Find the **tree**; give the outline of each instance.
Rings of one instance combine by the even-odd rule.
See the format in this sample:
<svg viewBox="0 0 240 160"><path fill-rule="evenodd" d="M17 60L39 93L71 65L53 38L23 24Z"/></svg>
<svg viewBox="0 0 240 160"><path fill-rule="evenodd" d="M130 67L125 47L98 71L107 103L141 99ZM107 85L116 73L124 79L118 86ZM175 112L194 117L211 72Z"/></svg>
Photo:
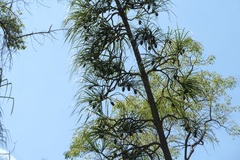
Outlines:
<svg viewBox="0 0 240 160"><path fill-rule="evenodd" d="M1 32L0 55L1 56L0 63L0 83L1 93L0 98L3 99L9 99L13 100L13 107L14 105L14 100L11 96L11 90L10 88L10 93L8 95L8 87L11 87L12 84L5 78L4 77L3 72L4 74L4 68L9 65L9 61L11 64L12 57L12 53L16 52L17 50L21 50L25 49L24 39L23 39L22 35L23 29L23 25L19 17L20 15L20 11L16 11L15 8L15 2L13 1L9 1L3 0L1 1L0 2L0 26ZM6 143L7 135L7 131L4 127L2 123L0 123L0 130L1 144L5 144ZM1 91L5 88L5 93ZM0 113L1 116L3 114L1 113Z"/></svg>
<svg viewBox="0 0 240 160"><path fill-rule="evenodd" d="M238 125L228 119L228 115L239 108L230 106L230 99L225 90L234 88L236 81L231 77L224 78L215 72L203 71L201 67L213 63L215 57L209 56L206 60L202 56L203 50L201 44L188 36L187 32L180 29L163 31L156 21L160 12L169 12L171 3L169 0L152 1L132 0L122 1L98 0L94 1L86 0L72 0L69 15L64 23L68 28L65 38L71 42L76 53L73 57L73 70L80 78L81 87L76 96L77 103L74 112L85 118L85 123L76 131L69 151L65 153L65 158L71 158L82 156L94 159L163 159L170 160L178 156L183 150L184 159L189 160L197 145L204 145L204 142L217 142L214 127L224 127L229 134L236 136L240 133Z"/></svg>
<svg viewBox="0 0 240 160"><path fill-rule="evenodd" d="M21 5L25 6L29 5L29 3L23 0L1 0L0 3L0 58L1 56L0 63L0 88L1 90L0 95L0 99L8 99L12 100L13 105L12 106L12 113L13 111L14 103L14 99L11 95L12 85L8 80L8 79L4 77L4 73L8 70L9 70L12 64L12 58L13 54L17 52L26 48L25 42L27 38L28 37L33 36L37 34L39 34L43 36L48 35L52 36L51 33L57 30L53 30L52 31L51 26L48 31L39 32L25 33L24 32L24 25L22 22L21 17L23 9L22 10ZM8 132L4 127L2 123L0 121L0 142L1 144L5 144L7 140L7 132ZM0 115L1 117L2 115L2 110L1 108Z"/></svg>

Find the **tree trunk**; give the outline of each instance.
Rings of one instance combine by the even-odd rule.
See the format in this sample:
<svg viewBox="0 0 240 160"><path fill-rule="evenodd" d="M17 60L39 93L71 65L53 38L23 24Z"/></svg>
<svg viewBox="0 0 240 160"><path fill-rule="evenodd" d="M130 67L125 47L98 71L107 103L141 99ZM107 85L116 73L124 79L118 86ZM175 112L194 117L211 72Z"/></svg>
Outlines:
<svg viewBox="0 0 240 160"><path fill-rule="evenodd" d="M172 160L171 153L170 153L166 138L164 133L162 121L161 121L154 97L150 86L149 79L144 66L142 60L136 41L133 36L129 23L128 23L126 15L123 10L119 1L120 0L115 0L116 3L119 11L119 15L120 15L124 24L126 28L127 34L130 40L138 66L144 86L147 96L148 102L150 106L151 112L158 135L160 143L161 143L161 148L163 152L165 159L166 160Z"/></svg>

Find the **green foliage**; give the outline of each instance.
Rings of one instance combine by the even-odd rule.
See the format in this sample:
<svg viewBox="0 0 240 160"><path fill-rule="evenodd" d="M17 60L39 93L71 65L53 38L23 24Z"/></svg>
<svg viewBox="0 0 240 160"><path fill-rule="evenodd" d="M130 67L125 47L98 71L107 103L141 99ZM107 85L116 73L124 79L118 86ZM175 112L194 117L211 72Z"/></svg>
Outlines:
<svg viewBox="0 0 240 160"><path fill-rule="evenodd" d="M14 2L9 2L4 0L0 2L0 19L1 39L1 58L2 64L5 64L7 59L8 61L11 56L12 52L14 52L18 50L23 50L26 48L23 36L22 37L23 33L24 24L23 26L21 19L18 17L22 14L21 13L20 11L16 11L14 10L15 6L14 7Z"/></svg>
<svg viewBox="0 0 240 160"><path fill-rule="evenodd" d="M215 128L225 128L230 135L239 136L239 127L228 118L231 113L239 108L232 107L230 102L231 98L227 95L226 90L235 88L236 80L232 77L225 78L217 73L201 70L204 66L213 64L215 57L211 56L204 58L201 44L189 37L187 32L180 29L164 31L155 23L156 18L161 11L169 11L170 1L165 0L157 1L126 1L96 0L92 1L86 0L72 0L69 15L63 24L69 28L65 38L71 42L76 53L73 57L73 72L82 77L79 82L81 87L76 95L77 104L74 112L86 119L84 124L76 132L69 150L65 154L65 158L72 158L81 157L93 159L165 159L169 160L178 157L183 150L184 160L189 159L198 145L202 145L206 142L218 142L215 133ZM159 129L164 130L164 136L160 135ZM154 102L150 101L152 94ZM164 141L168 142L164 147ZM168 150L172 155L167 154Z"/></svg>

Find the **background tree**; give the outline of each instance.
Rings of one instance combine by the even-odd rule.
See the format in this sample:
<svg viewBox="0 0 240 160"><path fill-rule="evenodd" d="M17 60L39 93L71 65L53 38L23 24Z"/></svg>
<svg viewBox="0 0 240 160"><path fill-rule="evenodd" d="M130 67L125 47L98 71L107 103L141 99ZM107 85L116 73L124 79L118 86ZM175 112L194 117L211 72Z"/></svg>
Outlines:
<svg viewBox="0 0 240 160"><path fill-rule="evenodd" d="M18 50L22 50L26 47L24 43L24 40L22 36L23 30L23 25L19 17L21 13L19 10L16 10L17 6L14 4L18 2L10 1L9 1L4 0L0 1L0 27L1 31L0 37L1 35L0 52L1 57L0 62L0 83L1 93L0 98L7 99L14 99L10 96L11 92L11 88L9 93L8 87L11 87L11 83L9 83L7 79L3 77L4 69L6 66L8 68L10 63L11 63L12 58L12 54ZM5 144L7 136L7 131L4 127L2 123L0 123L0 130L1 144ZM1 88L5 88L4 90Z"/></svg>
<svg viewBox="0 0 240 160"><path fill-rule="evenodd" d="M227 119L228 115L238 109L230 106L230 98L226 93L226 89L232 89L235 85L235 81L232 77L222 78L219 74L201 70L201 66L213 63L214 57L202 58L202 46L187 35L184 30L177 29L164 32L158 24L156 19L161 11L169 12L170 1L166 0L156 1L118 1L100 1L85 1L73 0L71 2L70 13L64 24L69 27L66 37L72 43L75 50L73 69L74 73L80 73L81 88L77 94L77 103L75 112L87 119L84 125L77 130L69 151L65 153L66 158L72 158L80 156L84 156L95 159L163 159L170 160L178 156L183 149L185 160L189 159L198 145L204 145L204 142L217 142L214 132L214 127L223 127L232 135L239 135L239 126Z"/></svg>
<svg viewBox="0 0 240 160"><path fill-rule="evenodd" d="M24 8L25 7L29 5L29 2L22 0L15 0L17 1L9 0L1 0L0 3L0 57L1 55L0 64L0 89L1 87L0 98L3 99L10 99L12 103L12 113L13 111L14 103L14 99L11 95L12 85L8 80L8 79L4 77L4 73L9 70L12 64L12 58L13 54L17 53L18 51L23 50L26 48L25 42L27 37L33 36L37 34L39 34L43 36L48 35L52 37L51 33L57 30L53 30L52 31L51 26L48 31L36 32L28 33L24 33L24 25L22 22L21 17L23 13L22 12ZM6 143L7 135L7 131L4 127L4 125L0 122L0 141L1 145ZM2 116L2 111L1 109L0 115Z"/></svg>

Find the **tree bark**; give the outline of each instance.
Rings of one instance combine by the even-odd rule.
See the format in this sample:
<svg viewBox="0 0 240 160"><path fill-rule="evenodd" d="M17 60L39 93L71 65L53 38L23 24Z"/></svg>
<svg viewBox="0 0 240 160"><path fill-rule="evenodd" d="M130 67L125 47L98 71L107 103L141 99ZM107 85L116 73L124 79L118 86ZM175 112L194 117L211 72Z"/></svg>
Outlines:
<svg viewBox="0 0 240 160"><path fill-rule="evenodd" d="M130 26L128 22L127 17L119 1L120 0L115 0L116 3L119 11L119 15L120 15L124 24L126 28L127 34L131 44L138 66L141 76L147 96L148 102L150 106L151 112L158 135L160 143L161 143L161 148L163 152L165 159L166 160L172 160L171 154L168 146L166 138L164 133L163 124L160 118L156 103L151 89L149 79L144 66L136 41L133 36Z"/></svg>

